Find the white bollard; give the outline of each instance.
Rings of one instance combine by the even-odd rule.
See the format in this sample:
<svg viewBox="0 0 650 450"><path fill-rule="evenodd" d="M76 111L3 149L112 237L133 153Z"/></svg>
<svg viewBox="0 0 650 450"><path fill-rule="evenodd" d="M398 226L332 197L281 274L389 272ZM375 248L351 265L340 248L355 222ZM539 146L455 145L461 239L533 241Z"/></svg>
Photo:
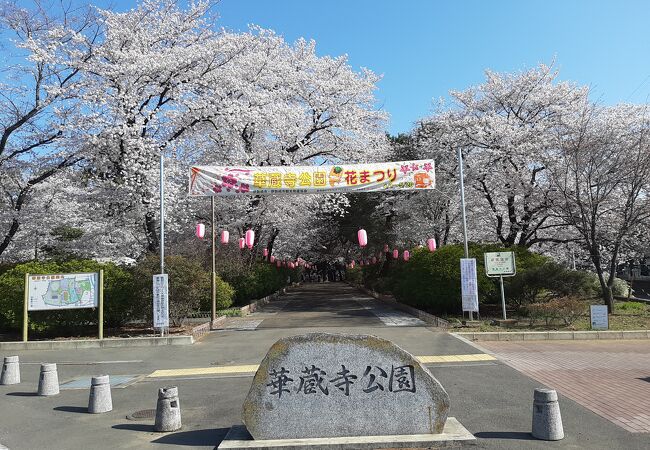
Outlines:
<svg viewBox="0 0 650 450"><path fill-rule="evenodd" d="M92 377L89 397L88 412L92 414L96 414L108 412L113 409L112 405L111 388L108 374L95 377Z"/></svg>
<svg viewBox="0 0 650 450"><path fill-rule="evenodd" d="M0 385L6 385L19 384L21 380L20 379L19 356L9 356L4 358L4 364L3 362L2 372L0 376Z"/></svg>
<svg viewBox="0 0 650 450"><path fill-rule="evenodd" d="M158 432L167 432L179 430L181 427L181 413L178 394L178 388L174 386L172 387L159 388L156 412L154 430Z"/></svg>
<svg viewBox="0 0 650 450"><path fill-rule="evenodd" d="M564 435L562 421L558 401L558 397L556 391L551 389L540 389L534 390L534 398L532 422L532 436L538 439L551 441L564 439Z"/></svg>
<svg viewBox="0 0 650 450"><path fill-rule="evenodd" d="M38 392L38 396L51 396L59 394L59 387L58 378L57 367L55 363L41 363L41 370L39 379Z"/></svg>

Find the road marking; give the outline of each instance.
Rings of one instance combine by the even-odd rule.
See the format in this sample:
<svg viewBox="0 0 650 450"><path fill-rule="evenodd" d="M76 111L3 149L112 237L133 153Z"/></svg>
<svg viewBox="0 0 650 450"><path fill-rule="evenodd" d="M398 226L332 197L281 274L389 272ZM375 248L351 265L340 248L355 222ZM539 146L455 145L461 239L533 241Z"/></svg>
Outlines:
<svg viewBox="0 0 650 450"><path fill-rule="evenodd" d="M237 373L245 373L257 371L259 365L241 365L237 366L221 366L201 368L168 369L158 370L155 371L146 377L165 377L180 376L203 375L228 374Z"/></svg>
<svg viewBox="0 0 650 450"><path fill-rule="evenodd" d="M384 325L400 327L405 326L424 326L428 325L424 321L409 314L391 309L383 305L366 298L354 297L353 299L365 309L369 311L377 317Z"/></svg>
<svg viewBox="0 0 650 450"><path fill-rule="evenodd" d="M90 365L111 364L123 364L138 363L142 363L144 360L116 360L112 361L89 361L85 362L59 361L55 364L62 365ZM43 362L22 362L21 360L20 364L29 365L39 365Z"/></svg>
<svg viewBox="0 0 650 450"><path fill-rule="evenodd" d="M165 369L157 370L147 376L147 378L166 377L176 377L202 375L213 375L257 372L259 365L239 365L237 366L220 366L200 368ZM421 363L426 364L460 362L465 362L488 361L496 360L495 356L484 354L469 354L465 355L450 355L418 356L416 357Z"/></svg>
<svg viewBox="0 0 650 450"><path fill-rule="evenodd" d="M249 319L231 318L216 330L221 331L225 331L254 330L261 324L264 319L253 320Z"/></svg>
<svg viewBox="0 0 650 450"><path fill-rule="evenodd" d="M491 361L496 359L494 356L486 354L466 354L462 355L448 355L426 356L419 356L417 357L420 362L425 364L432 363L464 362L485 361Z"/></svg>

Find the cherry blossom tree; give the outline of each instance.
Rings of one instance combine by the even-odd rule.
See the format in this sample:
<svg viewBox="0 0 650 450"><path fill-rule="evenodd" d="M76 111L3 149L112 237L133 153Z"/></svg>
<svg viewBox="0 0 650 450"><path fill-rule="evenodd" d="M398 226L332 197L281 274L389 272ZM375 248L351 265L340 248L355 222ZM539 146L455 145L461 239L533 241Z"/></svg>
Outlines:
<svg viewBox="0 0 650 450"><path fill-rule="evenodd" d="M82 74L80 89L86 107L76 121L79 137L89 141L92 149L88 157L87 173L107 188L107 202L100 202L110 215L130 215L145 235L147 251L155 251L158 246L157 226L158 158L162 152L168 160L168 167L179 176L168 174L167 203L185 203L186 175L181 168L194 164L306 164L328 160L352 160L380 154L386 142L382 129L385 114L375 109L373 93L378 77L366 70L358 73L351 69L344 58L318 57L315 52L315 43L302 40L291 46L272 32L253 27L247 34L215 30L209 2L198 2L183 10L173 0L148 0L140 3L136 9L123 13L100 11L103 39L90 58L81 62L78 68ZM253 199L248 209L255 211L260 199ZM181 214L187 217L187 207Z"/></svg>
<svg viewBox="0 0 650 450"><path fill-rule="evenodd" d="M0 258L10 247L18 232L26 223L25 212L33 201L38 187L53 177L83 160L79 147L69 142L71 118L79 106L76 95L79 78L78 63L89 58L98 35L95 17L88 8L75 9L62 7L54 12L46 12L46 6L36 1L33 8L25 9L14 3L3 3L0 7L0 24L4 32L13 36L12 46L5 55L4 75L0 90ZM67 49L65 53L60 51L63 46Z"/></svg>
<svg viewBox="0 0 650 450"><path fill-rule="evenodd" d="M556 136L558 164L554 164L553 185L561 195L553 207L561 217L577 231L596 271L602 290L603 298L611 313L614 301L612 291L619 261L626 251L638 249L638 239L650 219L650 122L646 106L626 105L600 108L586 102L567 121L570 125Z"/></svg>
<svg viewBox="0 0 650 450"><path fill-rule="evenodd" d="M552 67L541 65L536 68L518 74L499 74L487 70L485 83L461 92L450 92L454 102L451 108L423 121L421 134L433 136L439 152L449 152L447 160L451 160L458 148L462 149L466 166L470 218L474 229L492 230L484 238L495 238L506 246L515 245L531 246L543 242L565 242L565 238L552 232L563 224L555 221L550 208L555 197L549 177L549 164L553 163L553 136L563 125L563 117L573 111L587 97L587 90L566 82L556 82L557 72ZM456 176L448 170L450 178Z"/></svg>

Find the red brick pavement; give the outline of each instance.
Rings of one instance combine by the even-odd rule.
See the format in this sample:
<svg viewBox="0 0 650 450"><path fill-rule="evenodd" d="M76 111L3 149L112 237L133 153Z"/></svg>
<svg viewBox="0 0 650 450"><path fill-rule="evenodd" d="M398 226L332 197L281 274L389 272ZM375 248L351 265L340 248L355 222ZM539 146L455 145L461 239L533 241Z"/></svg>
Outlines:
<svg viewBox="0 0 650 450"><path fill-rule="evenodd" d="M480 346L492 353L501 361L562 394L610 421L633 433L650 433L650 340L628 340L600 341L532 341L480 342Z"/></svg>

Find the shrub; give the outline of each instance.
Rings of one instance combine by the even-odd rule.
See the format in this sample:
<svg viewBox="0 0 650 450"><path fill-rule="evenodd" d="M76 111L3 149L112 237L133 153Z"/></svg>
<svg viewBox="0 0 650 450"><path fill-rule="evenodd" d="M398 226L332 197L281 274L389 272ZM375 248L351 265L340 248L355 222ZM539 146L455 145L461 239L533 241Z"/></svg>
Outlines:
<svg viewBox="0 0 650 450"><path fill-rule="evenodd" d="M573 324L575 320L584 315L587 309L585 302L575 297L558 297L542 303L533 303L525 307L529 314L531 327L535 320L544 319L547 326L555 319L561 319L566 326Z"/></svg>
<svg viewBox="0 0 650 450"><path fill-rule="evenodd" d="M585 272L569 270L552 261L541 261L540 265L533 265L518 271L517 275L508 279L505 284L507 301L519 307L531 303L547 301L554 297L569 296L590 296L592 291L590 276Z"/></svg>
<svg viewBox="0 0 650 450"><path fill-rule="evenodd" d="M278 268L274 265L262 262L256 262L249 268L243 268L241 271L226 273L222 275L233 287L235 291L234 302L238 305L243 305L257 299L262 298L276 292L287 285L287 281L294 282L300 279L301 269Z"/></svg>
<svg viewBox="0 0 650 450"><path fill-rule="evenodd" d="M398 301L435 313L457 313L461 311L460 260L465 255L462 245L449 245L441 248L435 252L430 252L426 249L414 249L409 263L397 262L392 269L393 293ZM484 300L494 295L496 291L493 281L487 278L482 267L484 246L472 245L469 256L477 258L477 280L480 299Z"/></svg>
<svg viewBox="0 0 650 450"><path fill-rule="evenodd" d="M235 295L235 290L230 284L223 280L217 275L216 278L216 297L217 309L225 310L233 304L233 299ZM211 286L209 286L207 295L202 295L199 307L200 311L211 311L212 306L211 291ZM210 273L207 273L209 278Z"/></svg>
<svg viewBox="0 0 650 450"><path fill-rule="evenodd" d="M131 296L131 288L132 278L128 270L111 263L101 264L92 260L72 260L60 262L51 261L43 262L35 261L19 264L0 275L0 321L5 327L17 329L21 327L23 313L24 291L24 277L26 273L41 274L95 272L104 269L104 315L105 325L110 326L120 325L131 319L134 313L134 306ZM33 311L29 313L30 323L30 328L42 330L49 330L59 328L71 328L86 325L96 324L98 319L98 312L94 309L74 309L55 311Z"/></svg>
<svg viewBox="0 0 650 450"><path fill-rule="evenodd" d="M627 297L628 295L629 287L628 283L624 280L619 278L615 278L612 287L612 292L614 296ZM586 272L587 276L590 281L591 292L591 296L598 297L602 297L602 291L600 283L597 274L593 272Z"/></svg>
<svg viewBox="0 0 650 450"><path fill-rule="evenodd" d="M182 256L167 256L165 260L165 270L169 275L169 313L170 321L173 326L179 326L183 318L198 310L202 303L211 304L211 286L210 273L204 270L200 264ZM133 270L134 284L134 289L136 293L140 314L148 321L152 321L152 279L153 275L159 273L160 258L156 256L150 255L139 261ZM217 309L227 308L232 303L226 296L222 298L217 296Z"/></svg>

